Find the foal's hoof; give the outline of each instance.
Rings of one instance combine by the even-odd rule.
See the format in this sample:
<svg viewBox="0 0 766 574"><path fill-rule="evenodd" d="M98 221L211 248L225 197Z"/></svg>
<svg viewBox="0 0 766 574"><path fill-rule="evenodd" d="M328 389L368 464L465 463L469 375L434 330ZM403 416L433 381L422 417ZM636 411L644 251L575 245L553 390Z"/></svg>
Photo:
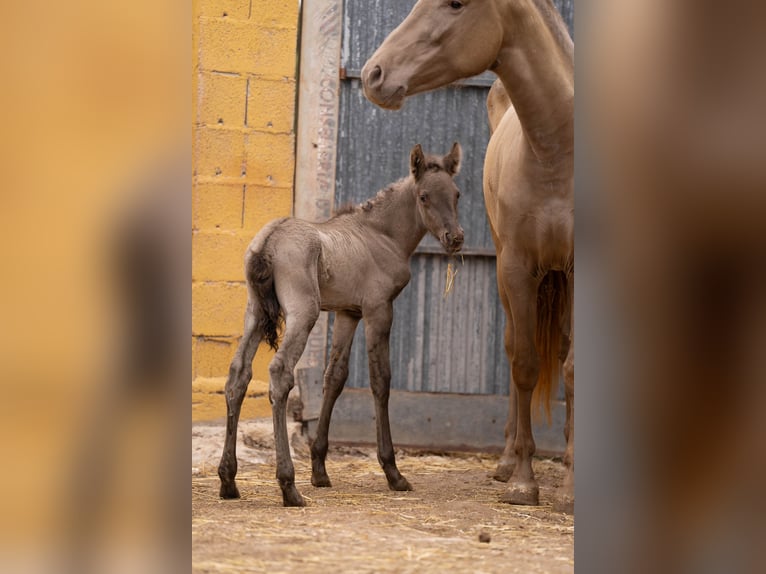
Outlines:
<svg viewBox="0 0 766 574"><path fill-rule="evenodd" d="M328 475L326 473L322 474L318 473L312 473L311 484L316 487L331 487L332 485Z"/></svg>
<svg viewBox="0 0 766 574"><path fill-rule="evenodd" d="M507 490L500 497L501 502L518 505L537 506L539 503L539 492L538 485L533 482L517 482L511 484Z"/></svg>
<svg viewBox="0 0 766 574"><path fill-rule="evenodd" d="M413 489L407 479L400 475L397 479L388 482L390 489L394 491L412 491Z"/></svg>
<svg viewBox="0 0 766 574"><path fill-rule="evenodd" d="M492 476L494 480L502 482L508 482L512 475L515 465L514 463L502 462L502 461L498 463L497 468Z"/></svg>
<svg viewBox="0 0 766 574"><path fill-rule="evenodd" d="M219 494L222 499L240 499L240 493L235 483L231 482L231 483L221 483Z"/></svg>
<svg viewBox="0 0 766 574"><path fill-rule="evenodd" d="M283 501L283 506L288 507L302 507L306 505L304 499L297 490L294 485L290 485L282 487Z"/></svg>

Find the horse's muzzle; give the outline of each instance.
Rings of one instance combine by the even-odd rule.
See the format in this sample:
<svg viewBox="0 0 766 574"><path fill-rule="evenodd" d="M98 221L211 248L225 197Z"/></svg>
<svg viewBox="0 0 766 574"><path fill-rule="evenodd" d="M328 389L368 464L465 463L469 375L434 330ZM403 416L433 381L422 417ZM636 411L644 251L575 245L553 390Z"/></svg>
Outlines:
<svg viewBox="0 0 766 574"><path fill-rule="evenodd" d="M361 77L364 93L368 100L382 108L395 110L401 108L405 98L407 90L406 86L400 85L388 86L387 78L383 68L379 65L368 62L363 68L361 73Z"/></svg>

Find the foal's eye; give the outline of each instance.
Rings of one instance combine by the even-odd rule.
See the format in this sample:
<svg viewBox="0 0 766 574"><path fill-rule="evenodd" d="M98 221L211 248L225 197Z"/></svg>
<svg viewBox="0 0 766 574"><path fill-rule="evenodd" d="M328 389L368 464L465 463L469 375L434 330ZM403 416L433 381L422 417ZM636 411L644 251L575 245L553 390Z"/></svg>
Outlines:
<svg viewBox="0 0 766 574"><path fill-rule="evenodd" d="M427 201L427 195L425 194L421 194L420 196L419 194L419 199L421 202L422 203L426 203Z"/></svg>
<svg viewBox="0 0 766 574"><path fill-rule="evenodd" d="M454 10L458 10L462 8L464 3L458 0L452 0L449 4L450 7Z"/></svg>
<svg viewBox="0 0 766 574"><path fill-rule="evenodd" d="M458 192L460 191L456 192L456 199L459 199L460 197L460 192Z"/></svg>

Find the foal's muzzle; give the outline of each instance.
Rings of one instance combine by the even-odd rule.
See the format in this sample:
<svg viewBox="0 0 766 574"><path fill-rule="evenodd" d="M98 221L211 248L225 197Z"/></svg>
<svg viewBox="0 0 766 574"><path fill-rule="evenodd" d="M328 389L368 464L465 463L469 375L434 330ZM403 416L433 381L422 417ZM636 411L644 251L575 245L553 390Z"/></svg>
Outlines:
<svg viewBox="0 0 766 574"><path fill-rule="evenodd" d="M453 233L446 231L440 236L440 241L447 252L451 254L461 250L464 240L464 234L463 229L459 227L457 231Z"/></svg>

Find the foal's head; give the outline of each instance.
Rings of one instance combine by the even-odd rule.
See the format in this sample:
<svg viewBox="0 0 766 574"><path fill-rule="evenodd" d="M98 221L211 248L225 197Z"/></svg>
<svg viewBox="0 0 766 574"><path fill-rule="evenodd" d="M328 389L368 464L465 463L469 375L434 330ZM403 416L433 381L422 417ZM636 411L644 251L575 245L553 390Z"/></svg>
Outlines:
<svg viewBox="0 0 766 574"><path fill-rule="evenodd" d="M422 221L429 232L438 239L446 251L451 254L461 249L464 238L464 232L458 221L457 206L460 193L453 179L459 172L462 153L459 143L455 142L450 152L444 156L425 156L419 143L412 149L410 157L410 170L415 183L416 203Z"/></svg>

